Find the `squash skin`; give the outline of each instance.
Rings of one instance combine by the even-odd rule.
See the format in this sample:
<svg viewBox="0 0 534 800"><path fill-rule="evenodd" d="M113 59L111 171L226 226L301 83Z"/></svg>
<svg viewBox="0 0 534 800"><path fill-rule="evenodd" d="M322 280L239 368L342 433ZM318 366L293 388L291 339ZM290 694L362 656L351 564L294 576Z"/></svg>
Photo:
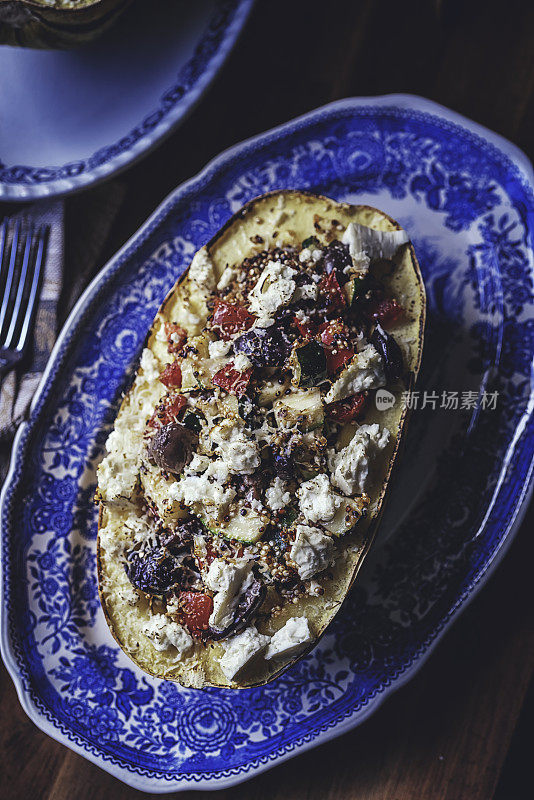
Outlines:
<svg viewBox="0 0 534 800"><path fill-rule="evenodd" d="M388 455L385 471L376 487L375 509L363 531L352 534L356 555L339 559L339 572L334 581L343 591L336 590L332 597L335 608L329 611L318 609L320 624L314 623L316 639L300 653L277 664L248 671L238 682L230 682L215 668L210 667L207 674L195 667L186 669L177 664L164 664L146 658L128 646L123 637L119 617L110 596L104 590L107 569L99 537L97 544L97 559L100 597L103 611L111 632L120 647L139 667L152 676L178 682L185 686L199 688L210 686L236 690L263 685L275 679L314 648L333 620L354 583L367 554L371 548L382 516L389 487L398 468L400 452L403 448L410 409L404 404L399 404L399 413L395 420L395 437ZM264 208L281 198L290 203L313 206L312 211L338 216L346 222L353 218L367 225L370 219L379 221L387 229L400 229L400 225L385 213L369 206L340 203L323 196L295 190L269 192L250 201L234 214L206 245L209 252L219 249L218 260L232 262L227 253L233 251L232 239L241 225L263 214ZM413 349L405 378L394 391L400 396L401 390L409 391L413 390L421 362L426 312L426 298L423 280L412 244L407 244L402 260L402 281L409 281L413 296L417 298L417 313L413 320ZM187 269L165 299L158 313L162 318L178 299L185 303L188 295L188 274ZM216 644L205 648L207 656L200 654L201 658L215 664L220 656L220 645ZM100 502L99 531L109 520L110 511L97 492L97 498ZM154 339L154 328L147 335L146 345L150 347ZM212 655L211 647L216 648Z"/></svg>
<svg viewBox="0 0 534 800"><path fill-rule="evenodd" d="M132 0L94 0L88 4L77 8L56 8L29 0L0 0L0 44L45 49L67 49L88 43L112 26L118 17Z"/></svg>

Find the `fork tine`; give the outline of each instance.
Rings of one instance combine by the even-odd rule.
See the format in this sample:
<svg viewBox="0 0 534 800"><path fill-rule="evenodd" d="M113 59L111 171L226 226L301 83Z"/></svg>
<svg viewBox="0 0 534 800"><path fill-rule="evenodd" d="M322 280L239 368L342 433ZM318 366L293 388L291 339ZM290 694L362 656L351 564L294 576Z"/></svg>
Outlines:
<svg viewBox="0 0 534 800"><path fill-rule="evenodd" d="M2 224L0 232L0 279L2 274L4 261L5 251L7 239L7 218L5 218Z"/></svg>
<svg viewBox="0 0 534 800"><path fill-rule="evenodd" d="M10 348L14 338L16 328L19 323L22 316L21 312L24 294L27 287L32 242L34 235L34 230L32 225L25 233L22 239L23 255L22 265L20 271L16 296L12 312L9 328L4 343L4 348Z"/></svg>
<svg viewBox="0 0 534 800"><path fill-rule="evenodd" d="M37 249L34 261L34 267L32 281L24 319L16 349L19 353L24 349L27 337L32 324L41 274L45 258L45 251L48 239L49 229L49 225L42 225L39 229L38 234Z"/></svg>
<svg viewBox="0 0 534 800"><path fill-rule="evenodd" d="M21 226L20 220L17 220L14 231L10 252L8 269L2 302L0 309L0 336L7 316L10 296L11 294L16 264L19 238Z"/></svg>

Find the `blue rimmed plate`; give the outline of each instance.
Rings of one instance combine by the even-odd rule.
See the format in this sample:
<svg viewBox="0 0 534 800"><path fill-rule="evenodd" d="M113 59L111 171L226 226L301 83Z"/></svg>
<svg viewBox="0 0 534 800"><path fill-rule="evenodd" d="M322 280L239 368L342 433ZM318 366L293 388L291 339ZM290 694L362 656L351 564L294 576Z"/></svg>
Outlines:
<svg viewBox="0 0 534 800"><path fill-rule="evenodd" d="M26 712L44 731L133 786L155 792L228 786L357 725L418 669L453 618L479 588L508 546L527 499L533 456L531 369L534 338L532 233L534 228L533 175L527 159L511 144L446 109L412 96L342 100L225 152L196 177L176 190L94 281L75 308L57 344L28 421L17 434L11 470L2 498L2 652ZM96 469L120 399L158 305L193 254L246 200L267 190L287 187L315 190L339 199L375 204L403 222L413 238L427 285L429 315L422 373L404 457L375 546L347 603L313 653L271 684L250 691L189 690L144 676L114 644L98 604L95 567L96 512L91 503Z"/></svg>
<svg viewBox="0 0 534 800"><path fill-rule="evenodd" d="M253 0L196 0L192 2L146 2L139 0L128 9L113 29L93 43L72 51L50 51L0 46L0 74L2 78L0 103L0 200L30 200L62 194L84 188L123 169L149 150L182 121L202 96L229 54L253 4Z"/></svg>

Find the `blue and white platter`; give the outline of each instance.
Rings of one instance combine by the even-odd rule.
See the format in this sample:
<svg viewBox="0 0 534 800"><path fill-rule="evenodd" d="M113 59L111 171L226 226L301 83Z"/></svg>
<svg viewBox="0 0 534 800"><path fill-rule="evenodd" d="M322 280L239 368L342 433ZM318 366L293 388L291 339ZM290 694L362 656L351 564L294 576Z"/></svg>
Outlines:
<svg viewBox="0 0 534 800"><path fill-rule="evenodd" d="M86 187L119 171L147 152L185 118L207 89L231 50L253 4L253 0L197 0L190 2L135 0L113 28L96 41L79 49L64 51L50 51L0 46L0 200L23 201L63 194ZM147 4L150 8L147 25Z"/></svg>
<svg viewBox="0 0 534 800"><path fill-rule="evenodd" d="M534 339L533 270L534 197L532 168L524 155L508 142L444 108L413 96L395 96L340 101L228 150L170 196L91 284L73 311L57 343L26 424L18 431L10 473L2 497L2 652L26 712L42 730L132 786L154 792L221 787L237 783L360 724L392 692L415 674L452 621L485 581L508 547L527 502L532 471L534 434L531 371ZM401 221L411 234L426 281L429 309L423 367L403 460L377 541L350 597L316 650L268 686L242 691L186 689L142 674L114 644L99 607L95 566L96 510L92 504L96 466L156 308L193 254L245 201L268 190L290 187L318 191L338 199L374 204Z"/></svg>

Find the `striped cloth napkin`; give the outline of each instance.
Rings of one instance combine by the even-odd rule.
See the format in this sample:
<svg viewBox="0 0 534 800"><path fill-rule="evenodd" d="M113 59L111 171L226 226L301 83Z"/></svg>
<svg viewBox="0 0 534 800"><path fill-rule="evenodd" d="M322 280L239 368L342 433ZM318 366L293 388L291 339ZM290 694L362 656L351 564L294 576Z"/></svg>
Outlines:
<svg viewBox="0 0 534 800"><path fill-rule="evenodd" d="M36 225L48 224L51 230L43 273L42 286L31 345L21 367L5 376L0 387L0 483L4 478L7 471L12 440L18 426L26 416L60 328L72 307L100 264L98 259L124 196L124 186L119 183L113 183L72 199L46 201L26 208L14 216Z"/></svg>

